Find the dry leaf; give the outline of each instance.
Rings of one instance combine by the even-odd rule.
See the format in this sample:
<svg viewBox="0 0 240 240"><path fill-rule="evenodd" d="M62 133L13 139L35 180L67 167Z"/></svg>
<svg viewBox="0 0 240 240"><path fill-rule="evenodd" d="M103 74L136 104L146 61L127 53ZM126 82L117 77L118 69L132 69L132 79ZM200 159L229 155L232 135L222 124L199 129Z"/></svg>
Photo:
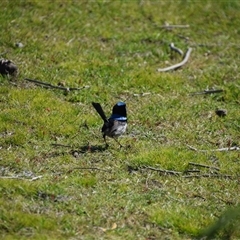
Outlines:
<svg viewBox="0 0 240 240"><path fill-rule="evenodd" d="M112 230L117 228L117 224L115 223L113 223L111 230L112 228Z"/></svg>

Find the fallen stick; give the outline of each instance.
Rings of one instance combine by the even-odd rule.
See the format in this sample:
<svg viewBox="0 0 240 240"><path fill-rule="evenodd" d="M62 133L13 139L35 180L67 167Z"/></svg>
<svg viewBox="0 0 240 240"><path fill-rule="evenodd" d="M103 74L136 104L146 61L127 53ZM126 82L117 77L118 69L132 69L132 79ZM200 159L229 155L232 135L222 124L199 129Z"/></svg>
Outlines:
<svg viewBox="0 0 240 240"><path fill-rule="evenodd" d="M67 171L69 173L75 170L95 170L107 172L110 172L110 170L108 170L96 167L76 167L74 168L73 168Z"/></svg>
<svg viewBox="0 0 240 240"><path fill-rule="evenodd" d="M167 174L174 175L179 175L183 173L181 172L170 170L160 169L148 166L143 166L142 168L151 170Z"/></svg>
<svg viewBox="0 0 240 240"><path fill-rule="evenodd" d="M160 72L164 72L172 70L175 70L181 67L185 64L186 64L190 56L192 49L193 48L188 48L188 49L182 62L179 63L171 66L170 67L162 68L158 68L157 71Z"/></svg>
<svg viewBox="0 0 240 240"><path fill-rule="evenodd" d="M211 151L217 151L221 152L226 151L235 151L233 150L239 151L240 149L240 147L235 146L233 147L223 148L210 150ZM199 151L204 151L205 152L209 150L206 150L201 150Z"/></svg>
<svg viewBox="0 0 240 240"><path fill-rule="evenodd" d="M39 179L43 177L44 176L37 176L35 177L34 177L28 180L33 181L34 181Z"/></svg>
<svg viewBox="0 0 240 240"><path fill-rule="evenodd" d="M199 178L203 177L214 178L226 178L233 179L235 178L231 175L214 174L213 174L200 174L196 175L191 175L181 176L184 178Z"/></svg>
<svg viewBox="0 0 240 240"><path fill-rule="evenodd" d="M224 91L225 90L219 89L217 90L206 90L199 92L193 92L189 94L193 96L194 95L211 94L216 93L220 93Z"/></svg>
<svg viewBox="0 0 240 240"><path fill-rule="evenodd" d="M201 152L210 152L208 151L212 152L216 152L215 151L219 152L228 151L239 151L240 149L240 147L235 146L233 147L222 148L216 149L204 150L200 150L196 148L189 145L187 145L191 150Z"/></svg>
<svg viewBox="0 0 240 240"><path fill-rule="evenodd" d="M218 171L220 170L218 167L206 165L192 162L187 163L190 165L201 167L202 167L210 169L214 169Z"/></svg>
<svg viewBox="0 0 240 240"><path fill-rule="evenodd" d="M180 49L176 47L175 47L174 43L172 43L168 46L170 46L170 49L180 54L181 55L183 55L183 51Z"/></svg>
<svg viewBox="0 0 240 240"><path fill-rule="evenodd" d="M41 87L41 85L48 88L53 88L66 91L81 90L85 88L89 88L91 86L87 86L89 85L80 88L68 87L56 86L49 83L44 82L37 80L30 79L28 78L24 78L24 80L35 83L36 85L40 85Z"/></svg>
<svg viewBox="0 0 240 240"><path fill-rule="evenodd" d="M194 151L198 151L198 149L194 147L187 144L187 147Z"/></svg>
<svg viewBox="0 0 240 240"><path fill-rule="evenodd" d="M182 173L198 173L202 172L198 169L195 169L191 170L186 170Z"/></svg>
<svg viewBox="0 0 240 240"><path fill-rule="evenodd" d="M1 179L12 179L25 180L34 181L39 179L43 177L44 176L38 176L31 178L27 178L16 176L0 176Z"/></svg>

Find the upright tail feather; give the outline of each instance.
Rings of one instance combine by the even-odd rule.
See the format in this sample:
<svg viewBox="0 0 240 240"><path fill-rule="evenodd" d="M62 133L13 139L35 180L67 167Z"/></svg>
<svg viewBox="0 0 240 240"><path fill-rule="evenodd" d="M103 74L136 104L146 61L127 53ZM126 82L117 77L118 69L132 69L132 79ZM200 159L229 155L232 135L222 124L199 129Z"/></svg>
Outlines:
<svg viewBox="0 0 240 240"><path fill-rule="evenodd" d="M95 109L101 117L102 118L104 122L108 122L108 120L100 104L98 103L92 102L92 104Z"/></svg>

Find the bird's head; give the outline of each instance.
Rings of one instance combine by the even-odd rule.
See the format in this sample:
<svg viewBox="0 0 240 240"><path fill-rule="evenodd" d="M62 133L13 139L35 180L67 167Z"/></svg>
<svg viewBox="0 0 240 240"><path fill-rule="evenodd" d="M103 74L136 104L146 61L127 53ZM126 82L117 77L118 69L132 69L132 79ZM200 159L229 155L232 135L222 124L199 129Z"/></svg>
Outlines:
<svg viewBox="0 0 240 240"><path fill-rule="evenodd" d="M121 121L126 121L127 119L126 104L123 102L119 102L115 104L113 108L111 117L109 118L114 119Z"/></svg>

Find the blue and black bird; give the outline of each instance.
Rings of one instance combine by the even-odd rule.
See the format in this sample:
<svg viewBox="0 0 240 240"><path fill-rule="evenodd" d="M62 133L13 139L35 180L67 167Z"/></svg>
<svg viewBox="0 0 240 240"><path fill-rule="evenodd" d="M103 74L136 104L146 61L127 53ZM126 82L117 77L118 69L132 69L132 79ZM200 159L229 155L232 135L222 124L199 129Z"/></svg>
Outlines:
<svg viewBox="0 0 240 240"><path fill-rule="evenodd" d="M126 104L123 102L119 102L115 104L112 110L112 114L108 119L106 116L100 104L100 103L91 102L93 106L101 117L104 122L104 123L102 127L102 132L104 140L106 144L107 147L108 145L106 141L106 136L113 138L122 148L122 146L120 143L117 139L119 136L125 133L127 126L127 117Z"/></svg>

